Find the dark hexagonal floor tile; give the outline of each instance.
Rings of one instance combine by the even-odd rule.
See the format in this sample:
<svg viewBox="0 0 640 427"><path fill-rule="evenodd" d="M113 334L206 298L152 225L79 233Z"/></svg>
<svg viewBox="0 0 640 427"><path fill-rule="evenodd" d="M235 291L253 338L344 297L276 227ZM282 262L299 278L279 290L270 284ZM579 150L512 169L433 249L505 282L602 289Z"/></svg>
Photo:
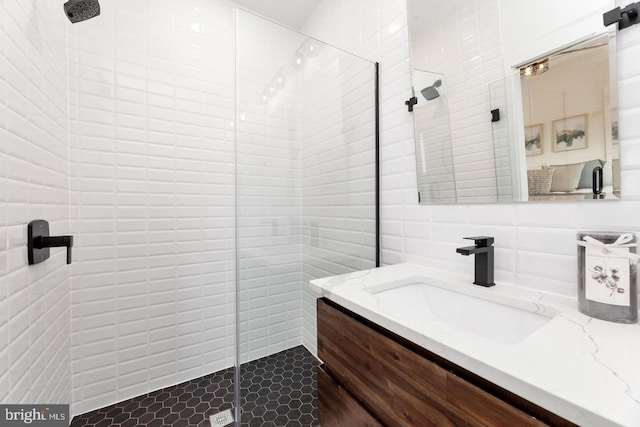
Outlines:
<svg viewBox="0 0 640 427"><path fill-rule="evenodd" d="M243 404L240 425L253 427L302 426L318 425L316 367L321 363L303 347L299 346L243 365L241 369L241 400ZM234 369L230 368L215 373L127 400L74 418L71 427L108 427L113 426L130 427L142 425L158 427L209 427L209 415L234 407Z"/></svg>

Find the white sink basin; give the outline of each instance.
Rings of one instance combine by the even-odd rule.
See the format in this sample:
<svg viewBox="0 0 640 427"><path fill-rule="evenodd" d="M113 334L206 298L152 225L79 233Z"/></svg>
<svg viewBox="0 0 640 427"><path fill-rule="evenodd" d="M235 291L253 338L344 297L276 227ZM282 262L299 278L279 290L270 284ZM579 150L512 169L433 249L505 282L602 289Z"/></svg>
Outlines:
<svg viewBox="0 0 640 427"><path fill-rule="evenodd" d="M516 307L465 294L460 292L452 291L420 281L410 281L393 287L387 286L367 290L376 296L380 307L389 314L399 318L435 319L488 339L505 344L515 344L522 340L550 321L556 313L541 313L533 312L539 307L531 306L530 310L520 307Z"/></svg>

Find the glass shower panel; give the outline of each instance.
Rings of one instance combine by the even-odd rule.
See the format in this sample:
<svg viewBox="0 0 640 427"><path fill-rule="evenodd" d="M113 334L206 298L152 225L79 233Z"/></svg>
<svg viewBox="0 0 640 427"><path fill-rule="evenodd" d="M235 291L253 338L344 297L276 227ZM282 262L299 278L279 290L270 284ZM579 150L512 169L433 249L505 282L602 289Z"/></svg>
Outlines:
<svg viewBox="0 0 640 427"><path fill-rule="evenodd" d="M237 403L241 410L241 425L316 425L318 421L315 367L320 363L316 358L315 296L308 290L308 281L316 278L376 267L375 64L349 54L249 13L238 10L236 17L236 78L237 114L236 118L237 270L237 334L240 387Z"/></svg>
<svg viewBox="0 0 640 427"><path fill-rule="evenodd" d="M516 162L518 158L516 153L512 152L518 147L512 147L514 139L510 131L509 123L511 112L509 107L507 90L508 78L495 81L489 84L490 109L498 112L496 118L492 120L492 132L496 178L497 198L497 202L507 202L520 201L519 186L519 177L514 175L518 170Z"/></svg>
<svg viewBox="0 0 640 427"><path fill-rule="evenodd" d="M416 95L419 99L413 110L415 134L416 166L418 180L417 185L420 202L429 204L442 203L455 203L457 199L455 175L453 157L453 144L451 136L449 100L445 75L421 70L412 69L412 79ZM426 88L435 86L433 82L440 82L437 91L438 96L428 100L421 92Z"/></svg>
<svg viewBox="0 0 640 427"><path fill-rule="evenodd" d="M491 122L497 191L497 201L503 203L519 202L528 200L527 165L528 156L526 152L526 146L522 126L523 111L521 103L520 82L519 72L488 84L490 108L492 111L499 110L498 120Z"/></svg>

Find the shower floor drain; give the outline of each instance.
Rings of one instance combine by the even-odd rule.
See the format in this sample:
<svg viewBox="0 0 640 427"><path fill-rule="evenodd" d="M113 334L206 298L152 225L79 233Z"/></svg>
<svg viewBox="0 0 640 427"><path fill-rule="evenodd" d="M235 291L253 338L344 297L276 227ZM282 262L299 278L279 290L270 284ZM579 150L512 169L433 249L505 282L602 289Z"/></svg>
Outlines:
<svg viewBox="0 0 640 427"><path fill-rule="evenodd" d="M231 409L226 410L210 416L211 427L223 427L233 423L234 419Z"/></svg>

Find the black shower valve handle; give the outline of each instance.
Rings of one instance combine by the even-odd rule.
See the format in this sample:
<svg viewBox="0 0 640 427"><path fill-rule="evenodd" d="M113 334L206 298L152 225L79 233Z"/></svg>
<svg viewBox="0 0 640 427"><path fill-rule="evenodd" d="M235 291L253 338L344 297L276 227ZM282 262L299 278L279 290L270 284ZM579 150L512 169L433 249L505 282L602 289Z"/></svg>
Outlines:
<svg viewBox="0 0 640 427"><path fill-rule="evenodd" d="M34 220L29 223L27 228L28 234L27 238L28 252L28 264L31 265L37 264L47 260L50 255L50 248L62 247L66 247L67 251L67 264L71 264L72 260L72 249L74 240L72 236L49 236L49 223L44 220Z"/></svg>
<svg viewBox="0 0 640 427"><path fill-rule="evenodd" d="M37 249L49 248L58 247L67 247L67 264L71 264L72 258L73 236L55 236L49 237L39 236L34 239L34 247Z"/></svg>

